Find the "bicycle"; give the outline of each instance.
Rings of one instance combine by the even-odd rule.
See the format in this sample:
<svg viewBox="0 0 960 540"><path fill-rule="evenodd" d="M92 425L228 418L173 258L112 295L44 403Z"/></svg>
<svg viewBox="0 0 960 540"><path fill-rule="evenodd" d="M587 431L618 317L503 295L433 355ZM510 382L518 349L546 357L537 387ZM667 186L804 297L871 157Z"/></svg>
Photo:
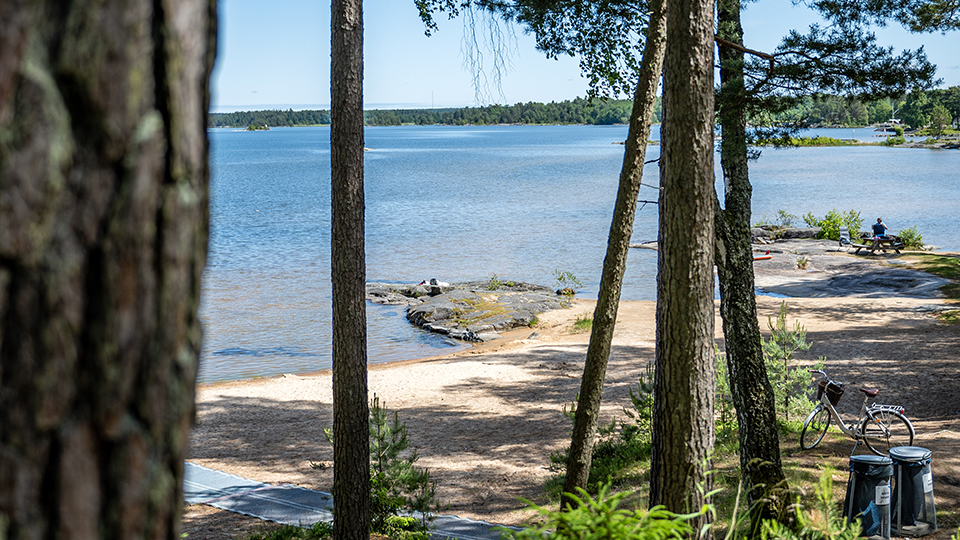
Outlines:
<svg viewBox="0 0 960 540"><path fill-rule="evenodd" d="M802 449L807 450L814 448L821 442L833 417L842 432L856 441L851 456L862 441L872 453L882 456L887 456L890 448L900 446L911 446L916 432L911 423L903 414L904 408L893 405L867 404L868 400L878 395L879 389L858 388L864 395L864 400L857 420L847 426L835 408L844 391L843 383L831 380L823 370L808 370L812 373L820 373L824 378L818 382L817 399L819 403L806 419L801 430L800 443Z"/></svg>

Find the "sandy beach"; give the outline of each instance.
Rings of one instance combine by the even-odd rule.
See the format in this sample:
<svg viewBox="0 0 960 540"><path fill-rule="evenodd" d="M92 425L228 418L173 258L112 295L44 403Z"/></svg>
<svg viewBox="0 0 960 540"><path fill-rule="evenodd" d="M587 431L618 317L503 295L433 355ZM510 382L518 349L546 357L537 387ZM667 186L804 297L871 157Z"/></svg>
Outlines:
<svg viewBox="0 0 960 540"><path fill-rule="evenodd" d="M519 498L538 500L545 480L551 475L549 454L568 445L569 423L560 412L578 390L589 333L573 333L572 324L577 317L592 316L593 301L577 299L573 308L545 313L536 327L514 330L495 341L450 356L370 367L369 390L407 423L410 442L420 455L418 465L429 468L447 513L496 523L517 524L530 516ZM861 402L858 386L881 388L879 402L904 405L917 430L916 445L932 449L937 510L956 522L960 509L960 327L938 322L935 311L953 308L923 286L928 279L917 273L914 285L847 296L835 291L824 297L816 295L830 280L858 272L886 271L887 255L876 255L864 266L862 258L827 251L810 251L807 270L796 270L797 250L774 252L775 258L756 263L757 284L762 288L790 287L796 296L805 288L808 297L788 298L790 326L797 320L806 328L813 348L796 356L803 363L825 356L827 373L847 383L847 392L839 407L842 414L855 417ZM331 376L328 372L203 386L197 392L197 415L188 461L263 482L288 483L329 492L332 482L332 468L314 469L310 462L331 466L332 450L321 431L332 424ZM622 407L629 404L629 392L654 357L654 302L623 302L620 307L604 395L604 421L623 416ZM258 521L197 505L186 509L185 528L192 538L237 538L258 525ZM806 456L845 471L852 441L847 445ZM768 337L767 320L778 312L782 298L760 296L757 301L762 331ZM947 539L957 529L955 525L930 537ZM718 344L723 342L719 313L716 326Z"/></svg>

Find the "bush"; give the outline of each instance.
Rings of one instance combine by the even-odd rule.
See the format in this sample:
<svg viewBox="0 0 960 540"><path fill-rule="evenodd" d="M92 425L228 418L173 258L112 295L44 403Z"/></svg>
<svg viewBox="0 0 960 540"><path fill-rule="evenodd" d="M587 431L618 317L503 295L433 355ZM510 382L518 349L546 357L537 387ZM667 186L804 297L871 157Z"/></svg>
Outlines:
<svg viewBox="0 0 960 540"><path fill-rule="evenodd" d="M582 289L584 285L572 272L564 271L558 269L554 271L554 276L556 280L557 293L567 296L573 296L578 289Z"/></svg>
<svg viewBox="0 0 960 540"><path fill-rule="evenodd" d="M778 224L787 227L792 227L796 219L798 219L798 216L789 213L781 209L777 211L777 220Z"/></svg>
<svg viewBox="0 0 960 540"><path fill-rule="evenodd" d="M904 144L908 141L902 136L898 135L899 136L888 137L882 144L889 146Z"/></svg>
<svg viewBox="0 0 960 540"><path fill-rule="evenodd" d="M652 447L653 387L653 366L648 364L645 375L641 373L637 389L629 392L632 404L632 409L624 407L623 412L633 421L619 423L615 420L609 423L599 425L595 442L591 456L591 464L587 487L590 492L595 492L604 482L616 484L636 474L638 465L649 459ZM562 451L550 455L554 470L565 470L569 454L569 446ZM576 400L568 410L565 406L563 412L573 425L576 409ZM556 485L558 494L560 486Z"/></svg>
<svg viewBox="0 0 960 540"><path fill-rule="evenodd" d="M430 480L429 471L413 466L418 458L416 450L408 452L409 447L405 422L400 422L396 411L390 418L390 411L381 405L378 397L374 396L370 406L369 430L370 434L370 466L371 530L398 540L415 539L426 539L432 514L440 507L436 495L436 484ZM420 520L399 515L407 510L421 512ZM327 440L332 442L332 429L323 429ZM312 468L320 468L315 464L311 463Z"/></svg>
<svg viewBox="0 0 960 540"><path fill-rule="evenodd" d="M248 537L248 540L320 540L332 537L333 530L331 524L326 522L319 522L309 528L304 528L292 525L283 525L270 531L262 532L255 532Z"/></svg>
<svg viewBox="0 0 960 540"><path fill-rule="evenodd" d="M841 212L834 209L827 212L826 216L822 219L815 217L812 213L808 213L803 216L805 223L810 227L819 227L820 231L816 237L822 239L839 240L839 229L844 226L848 228L852 237L855 237L860 231L863 225L863 220L859 213L852 210L845 212Z"/></svg>
<svg viewBox="0 0 960 540"><path fill-rule="evenodd" d="M833 501L832 470L828 468L823 471L816 495L815 508L804 513L800 504L796 505L796 526L790 527L772 520L765 520L762 525L760 539L765 540L856 540L861 534L861 528L859 520L848 522L846 518L839 514L837 506Z"/></svg>
<svg viewBox="0 0 960 540"><path fill-rule="evenodd" d="M632 511L618 508L619 504L632 493L626 492L608 496L609 484L601 486L595 499L579 488L579 497L574 496L576 507L569 507L563 511L541 507L528 502L529 506L545 518L542 523L536 524L517 532L508 531L508 537L519 540L603 540L608 539L629 540L661 540L670 538L683 539L693 537L694 532L688 521L697 515L676 515L658 506L646 511L638 509Z"/></svg>
<svg viewBox="0 0 960 540"><path fill-rule="evenodd" d="M813 404L810 398L810 377L806 367L802 368L791 364L794 352L808 350L812 344L806 341L806 329L797 320L792 330L787 327L786 321L788 310L787 301L783 301L775 322L768 317L768 326L771 332L771 338L762 342L764 358L770 383L773 387L778 413L788 422L791 412L803 414L812 409ZM822 358L814 368L819 370L822 366Z"/></svg>
<svg viewBox="0 0 960 540"><path fill-rule="evenodd" d="M896 235L904 243L905 247L917 249L923 249L923 240L921 235L915 226L912 226L906 229L899 230Z"/></svg>

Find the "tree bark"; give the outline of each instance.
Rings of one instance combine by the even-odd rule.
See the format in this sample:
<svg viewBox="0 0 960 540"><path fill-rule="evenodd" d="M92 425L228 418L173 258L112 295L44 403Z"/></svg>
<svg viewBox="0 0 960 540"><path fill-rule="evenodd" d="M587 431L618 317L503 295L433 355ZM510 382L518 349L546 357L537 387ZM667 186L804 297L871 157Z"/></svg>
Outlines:
<svg viewBox="0 0 960 540"><path fill-rule="evenodd" d="M370 514L369 425L366 336L363 162L364 133L363 114L363 47L362 0L333 0L332 7L331 129L332 207L332 262L334 463L334 535L337 540L365 540L369 538Z"/></svg>
<svg viewBox="0 0 960 540"><path fill-rule="evenodd" d="M183 462L194 410L194 390L202 334L197 312L208 238L208 142L206 136L209 79L215 53L216 7L214 0L64 2L35 0L0 2L0 386L0 536L13 539L180 538Z"/></svg>
<svg viewBox="0 0 960 540"><path fill-rule="evenodd" d="M713 288L714 191L713 152L714 99L713 82L713 0L668 0L667 42L664 62L663 119L661 130L661 179L656 354L650 506L661 505L674 512L699 511L704 502L703 493L709 490L708 456L714 445ZM697 527L709 521L709 515L701 515Z"/></svg>
<svg viewBox="0 0 960 540"><path fill-rule="evenodd" d="M716 260L721 296L721 311L726 347L726 359L732 397L739 423L740 461L755 531L763 518L782 517L786 505L782 495L786 488L781 462L773 391L767 376L757 315L754 283L752 241L750 228L752 188L749 179L746 128L746 94L743 76L744 56L742 49L719 46L721 88L718 97L718 116L722 131L721 158L725 189L725 211L717 202L716 227ZM739 0L718 0L718 38L743 46L743 33L740 21L741 4Z"/></svg>
<svg viewBox="0 0 960 540"><path fill-rule="evenodd" d="M576 495L576 487L586 489L588 480L605 375L607 367L634 220L649 136L665 47L666 13L664 0L653 0L650 5L651 15L633 107L616 203L609 236L597 304L594 313L593 324L577 406L563 492ZM561 500L561 509L574 502L564 495Z"/></svg>

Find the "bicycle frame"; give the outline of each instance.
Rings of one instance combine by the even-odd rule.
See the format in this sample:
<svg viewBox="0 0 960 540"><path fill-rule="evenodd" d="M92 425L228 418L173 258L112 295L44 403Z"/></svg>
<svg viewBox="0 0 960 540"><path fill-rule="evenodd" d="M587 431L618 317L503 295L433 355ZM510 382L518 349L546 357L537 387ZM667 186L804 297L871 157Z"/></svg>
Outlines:
<svg viewBox="0 0 960 540"><path fill-rule="evenodd" d="M829 399L828 393L825 388L820 398L820 405L827 409L838 427L842 432L856 441L853 451L855 452L860 443L867 438L881 440L885 437L887 433L867 435L861 431L865 418L875 420L874 413L888 411L903 413L904 408L899 406L875 404L867 405L870 396L865 394L857 419L848 426ZM814 373L820 373L829 384L834 382L821 370L809 370Z"/></svg>
<svg viewBox="0 0 960 540"><path fill-rule="evenodd" d="M820 404L826 408L835 422L842 432L848 436L858 440L866 437L860 431L858 426L862 425L863 418L871 412L870 407L867 406L868 396L864 396L864 400L861 406L857 421L847 426L837 410L830 401L825 391L821 397Z"/></svg>

